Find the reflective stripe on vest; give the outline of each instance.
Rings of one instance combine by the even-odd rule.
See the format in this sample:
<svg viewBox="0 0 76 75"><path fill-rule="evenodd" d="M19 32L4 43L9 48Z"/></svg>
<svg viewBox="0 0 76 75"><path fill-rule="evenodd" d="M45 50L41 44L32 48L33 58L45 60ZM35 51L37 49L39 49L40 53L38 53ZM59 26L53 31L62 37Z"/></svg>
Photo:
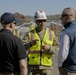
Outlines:
<svg viewBox="0 0 76 75"><path fill-rule="evenodd" d="M31 33L29 33L29 37L31 41L32 40L38 39L40 41L37 41L37 44L31 47L30 48L29 50L35 53L30 53L28 54L29 60L29 65L40 65L40 57L41 59L41 65L50 66L52 66L52 54L49 54L49 51L48 54L44 53L42 53L41 57L40 54L41 44L40 39L37 33L36 34L36 30L35 29L33 34ZM52 46L54 37L53 38L54 34L52 31L52 39L50 41L49 37L50 37L49 31L50 30L46 29L46 32L42 41L42 46L46 46L44 45L49 44Z"/></svg>

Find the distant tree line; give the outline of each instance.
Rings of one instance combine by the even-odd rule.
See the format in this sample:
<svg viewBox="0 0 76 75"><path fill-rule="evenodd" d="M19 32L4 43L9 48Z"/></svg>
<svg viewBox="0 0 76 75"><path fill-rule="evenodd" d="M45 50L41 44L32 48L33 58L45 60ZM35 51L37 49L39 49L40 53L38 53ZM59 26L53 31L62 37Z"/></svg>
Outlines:
<svg viewBox="0 0 76 75"><path fill-rule="evenodd" d="M18 12L14 13L13 15L17 17L21 20L19 24L17 25L19 25L26 22L30 22L34 20L34 16L27 16L26 14L26 16ZM48 23L49 22L53 20L60 20L60 14L56 14L58 15L48 15L47 18Z"/></svg>
<svg viewBox="0 0 76 75"><path fill-rule="evenodd" d="M33 21L34 17L35 16L29 16L25 15L27 16L21 14L17 12L13 14L20 19L21 19L22 22L28 22ZM58 15L48 15L47 17L47 21L55 20L59 20L60 18L60 14L56 14Z"/></svg>

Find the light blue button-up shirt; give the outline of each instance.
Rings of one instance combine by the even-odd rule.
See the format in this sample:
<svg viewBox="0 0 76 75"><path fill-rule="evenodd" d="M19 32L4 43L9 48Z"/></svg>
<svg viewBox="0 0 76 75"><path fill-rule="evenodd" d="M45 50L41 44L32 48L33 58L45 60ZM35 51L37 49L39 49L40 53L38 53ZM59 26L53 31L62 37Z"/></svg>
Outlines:
<svg viewBox="0 0 76 75"><path fill-rule="evenodd" d="M63 31L61 35L60 44L60 48L58 54L58 67L62 67L64 61L67 57L69 52L69 48L70 44L69 37L65 31Z"/></svg>

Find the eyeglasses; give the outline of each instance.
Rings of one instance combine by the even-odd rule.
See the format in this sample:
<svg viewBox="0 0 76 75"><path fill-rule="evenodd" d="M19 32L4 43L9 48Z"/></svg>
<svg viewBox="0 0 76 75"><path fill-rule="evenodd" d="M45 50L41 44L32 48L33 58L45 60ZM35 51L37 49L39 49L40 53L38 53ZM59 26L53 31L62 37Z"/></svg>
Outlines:
<svg viewBox="0 0 76 75"><path fill-rule="evenodd" d="M46 20L36 20L39 22L46 22Z"/></svg>
<svg viewBox="0 0 76 75"><path fill-rule="evenodd" d="M62 16L61 14L61 18L66 17L64 16L69 16L67 14L63 14Z"/></svg>
<svg viewBox="0 0 76 75"><path fill-rule="evenodd" d="M62 18L66 16L73 16L70 14L64 14L60 17Z"/></svg>

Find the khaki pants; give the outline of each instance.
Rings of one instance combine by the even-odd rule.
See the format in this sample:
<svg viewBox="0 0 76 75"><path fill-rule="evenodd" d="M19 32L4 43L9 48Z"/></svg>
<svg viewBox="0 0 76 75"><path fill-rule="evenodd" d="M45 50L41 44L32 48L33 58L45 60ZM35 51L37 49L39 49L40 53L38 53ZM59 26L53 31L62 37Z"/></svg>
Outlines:
<svg viewBox="0 0 76 75"><path fill-rule="evenodd" d="M39 69L39 66L29 66L28 71L28 75L52 75L52 68L50 69L46 69L48 68L44 69Z"/></svg>
<svg viewBox="0 0 76 75"><path fill-rule="evenodd" d="M76 75L76 73L73 73L69 72L63 68L60 67L59 70L60 75Z"/></svg>

